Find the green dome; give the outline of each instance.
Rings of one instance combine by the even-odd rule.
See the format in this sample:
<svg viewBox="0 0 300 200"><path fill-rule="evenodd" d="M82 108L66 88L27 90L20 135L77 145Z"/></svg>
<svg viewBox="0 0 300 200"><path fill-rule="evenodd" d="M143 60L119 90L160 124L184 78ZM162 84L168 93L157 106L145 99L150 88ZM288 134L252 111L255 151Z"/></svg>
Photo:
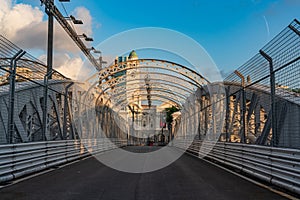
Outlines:
<svg viewBox="0 0 300 200"><path fill-rule="evenodd" d="M138 59L137 53L136 53L133 49L130 53L128 58L131 59Z"/></svg>

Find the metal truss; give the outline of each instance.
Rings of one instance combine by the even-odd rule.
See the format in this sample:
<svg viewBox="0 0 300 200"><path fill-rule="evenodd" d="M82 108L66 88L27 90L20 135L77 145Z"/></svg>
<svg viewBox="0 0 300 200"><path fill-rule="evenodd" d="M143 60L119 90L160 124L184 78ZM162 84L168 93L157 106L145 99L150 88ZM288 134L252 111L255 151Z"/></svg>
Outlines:
<svg viewBox="0 0 300 200"><path fill-rule="evenodd" d="M46 134L42 133L43 127L42 119L43 113L43 105L44 91L42 86L38 86L33 83L30 84L26 83L18 83L18 87L15 94L15 108L13 112L14 114L14 129L12 135L11 143L26 142L34 141L53 140L71 139L74 138L74 129L72 128L71 121L70 102L64 103L67 100L64 95L65 87L70 81L54 81L49 84L51 89L55 89L57 91L50 90L47 97L49 100L47 108L48 118L46 126ZM0 138L0 143L8 143L9 134L5 116L8 116L8 92L0 92L0 114L1 118L0 127L1 131ZM63 130L65 126L67 129Z"/></svg>

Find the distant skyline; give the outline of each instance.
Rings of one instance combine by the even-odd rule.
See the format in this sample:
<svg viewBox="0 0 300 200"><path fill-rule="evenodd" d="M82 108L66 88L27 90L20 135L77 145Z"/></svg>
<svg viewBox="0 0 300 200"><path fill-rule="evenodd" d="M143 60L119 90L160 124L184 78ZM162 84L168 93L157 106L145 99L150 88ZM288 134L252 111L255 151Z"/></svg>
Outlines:
<svg viewBox="0 0 300 200"><path fill-rule="evenodd" d="M99 0L95 1L78 1L72 0L68 3L61 3L55 0L55 3L61 12L67 16L71 14L83 20L85 25L76 27L78 33L83 31L93 36L94 41L91 45L96 46L107 38L126 30L145 27L158 27L170 29L183 33L196 41L207 51L221 71L225 74L235 69L244 63L259 51L263 46L283 29L295 18L300 19L300 0L243 0L221 1L188 0L160 1L156 0L150 1L139 1L135 0L127 1L114 0L108 1ZM0 0L0 33L41 59L45 59L47 23L47 16L44 11L44 7L40 5L40 0ZM82 65L84 58L78 49L60 28L56 25L55 64L62 72L71 70L70 66Z"/></svg>

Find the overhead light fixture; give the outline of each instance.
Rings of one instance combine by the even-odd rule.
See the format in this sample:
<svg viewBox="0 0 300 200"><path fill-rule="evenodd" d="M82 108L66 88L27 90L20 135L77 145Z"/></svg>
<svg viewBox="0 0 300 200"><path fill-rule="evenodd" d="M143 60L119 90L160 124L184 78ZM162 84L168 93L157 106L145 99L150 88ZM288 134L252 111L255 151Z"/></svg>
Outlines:
<svg viewBox="0 0 300 200"><path fill-rule="evenodd" d="M83 24L83 21L75 18L74 16L70 15L70 18L74 24Z"/></svg>
<svg viewBox="0 0 300 200"><path fill-rule="evenodd" d="M86 40L84 41L93 41L93 38L89 37L84 33L82 35L78 35L78 37L82 37Z"/></svg>
<svg viewBox="0 0 300 200"><path fill-rule="evenodd" d="M93 51L96 49L93 47L89 48L86 50Z"/></svg>
<svg viewBox="0 0 300 200"><path fill-rule="evenodd" d="M93 51L95 53L101 54L102 52L99 50L97 50L93 47L89 48L86 50Z"/></svg>
<svg viewBox="0 0 300 200"><path fill-rule="evenodd" d="M96 49L92 52L100 54L102 53L100 50L96 50Z"/></svg>

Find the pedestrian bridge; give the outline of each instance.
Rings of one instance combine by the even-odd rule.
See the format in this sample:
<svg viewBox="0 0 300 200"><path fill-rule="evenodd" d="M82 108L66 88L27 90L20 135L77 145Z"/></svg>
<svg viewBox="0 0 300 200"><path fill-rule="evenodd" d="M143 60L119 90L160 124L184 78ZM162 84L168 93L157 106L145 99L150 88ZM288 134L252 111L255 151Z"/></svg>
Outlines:
<svg viewBox="0 0 300 200"><path fill-rule="evenodd" d="M85 81L77 81L69 79L54 70L50 79L45 65L1 36L0 45L0 168L0 182L3 186L0 192L4 199L147 199L286 199L300 194L300 44L300 23L296 19L252 58L221 82L212 82L196 70L175 62L150 58L139 58L133 50L125 61L118 61L102 69Z"/></svg>

